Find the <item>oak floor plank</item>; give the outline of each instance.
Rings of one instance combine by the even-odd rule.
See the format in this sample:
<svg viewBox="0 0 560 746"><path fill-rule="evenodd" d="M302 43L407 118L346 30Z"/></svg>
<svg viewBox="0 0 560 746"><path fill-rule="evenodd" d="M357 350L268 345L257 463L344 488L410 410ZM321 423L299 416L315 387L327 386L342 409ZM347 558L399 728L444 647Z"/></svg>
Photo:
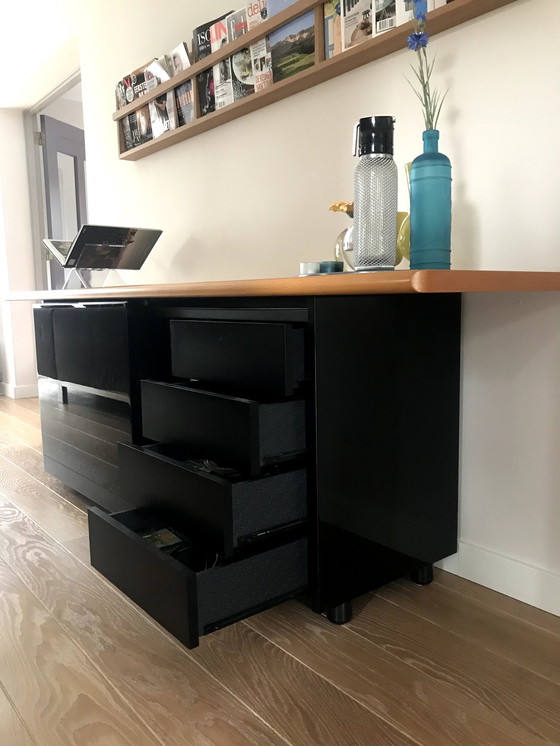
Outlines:
<svg viewBox="0 0 560 746"><path fill-rule="evenodd" d="M134 710L154 731L165 735L165 746L269 746L285 746L285 742L241 701L202 667L196 651L188 651L166 633L93 569L86 567L63 548L51 541L46 534L15 507L0 507L0 559L13 568L27 588L35 595L64 631L80 648L99 672L109 680Z"/></svg>
<svg viewBox="0 0 560 746"><path fill-rule="evenodd" d="M400 660L368 639L352 633L350 626L337 627L297 602L292 602L250 618L246 624L348 694L370 710L397 727L410 737L427 746L443 746L468 743L501 744L527 744L540 742L537 736L518 726L481 703L468 699L465 694L450 687L444 682L435 680L422 670L409 666L406 660Z"/></svg>
<svg viewBox="0 0 560 746"><path fill-rule="evenodd" d="M0 396L0 411L12 416L25 423L39 429L41 428L39 408L37 398L30 400L37 403L31 408L22 404L23 400L17 400L4 396Z"/></svg>
<svg viewBox="0 0 560 746"><path fill-rule="evenodd" d="M496 609L556 635L560 636L560 617L501 593L450 573L434 568L434 582L453 592L459 593L480 604Z"/></svg>
<svg viewBox="0 0 560 746"><path fill-rule="evenodd" d="M25 443L27 445L40 451L42 450L42 441L41 430L22 421L15 416L0 410L0 430L6 433L18 441Z"/></svg>
<svg viewBox="0 0 560 746"><path fill-rule="evenodd" d="M43 528L56 540L62 542L80 538L87 530L87 516L80 510L66 501L60 499L55 493L0 455L0 494L9 495L9 500Z"/></svg>
<svg viewBox="0 0 560 746"><path fill-rule="evenodd" d="M376 590L375 594L400 607L418 615L501 657L560 685L560 640L557 636L497 610L480 605L468 598L449 592L439 584L417 586L408 581L400 580Z"/></svg>
<svg viewBox="0 0 560 746"><path fill-rule="evenodd" d="M0 455L57 494L58 497L62 498L84 512L91 502L77 492L67 487L53 476L44 471L43 458L41 453L22 443L14 444L13 439L8 436L0 430Z"/></svg>
<svg viewBox="0 0 560 746"><path fill-rule="evenodd" d="M84 564L89 567L90 565L89 536L86 532L82 537L68 541L62 542L62 544L69 553Z"/></svg>
<svg viewBox="0 0 560 746"><path fill-rule="evenodd" d="M243 699L258 714L265 719L293 746L345 746L408 745L419 742L411 739L326 680L256 632L246 624L242 623L224 628L202 639L196 656L212 674Z"/></svg>
<svg viewBox="0 0 560 746"><path fill-rule="evenodd" d="M4 562L0 561L0 627L2 631L1 651L2 665L0 675L4 691L13 703L34 739L43 746L89 743L110 743L116 746L151 746L160 742L138 719L116 690L88 663L87 659L37 600Z"/></svg>
<svg viewBox="0 0 560 746"><path fill-rule="evenodd" d="M498 656L478 645L413 614L380 597L369 594L354 602L354 615L347 627L400 661L426 674L465 697L496 713L521 730L554 743L560 743L560 713L557 704L560 700L560 686ZM470 704L464 700L465 712L470 713Z"/></svg>
<svg viewBox="0 0 560 746"><path fill-rule="evenodd" d="M29 410L35 412L40 412L40 404L38 396L32 397L20 398L13 400L18 406ZM6 399L10 397L3 396L2 399Z"/></svg>
<svg viewBox="0 0 560 746"><path fill-rule="evenodd" d="M25 726L12 706L0 683L0 744L7 746L37 746L37 742L30 735Z"/></svg>

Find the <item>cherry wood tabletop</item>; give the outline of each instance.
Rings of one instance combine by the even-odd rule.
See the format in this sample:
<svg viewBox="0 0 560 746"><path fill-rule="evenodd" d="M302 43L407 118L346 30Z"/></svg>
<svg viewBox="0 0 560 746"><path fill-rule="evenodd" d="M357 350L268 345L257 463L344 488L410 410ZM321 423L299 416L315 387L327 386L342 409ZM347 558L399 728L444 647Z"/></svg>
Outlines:
<svg viewBox="0 0 560 746"><path fill-rule="evenodd" d="M549 291L560 291L560 272L496 271L466 270L396 270L392 272L353 273L342 273L296 277L165 284L127 285L74 290L28 291L15 292L5 295L5 301L27 301L102 300L138 298L239 297L394 294Z"/></svg>

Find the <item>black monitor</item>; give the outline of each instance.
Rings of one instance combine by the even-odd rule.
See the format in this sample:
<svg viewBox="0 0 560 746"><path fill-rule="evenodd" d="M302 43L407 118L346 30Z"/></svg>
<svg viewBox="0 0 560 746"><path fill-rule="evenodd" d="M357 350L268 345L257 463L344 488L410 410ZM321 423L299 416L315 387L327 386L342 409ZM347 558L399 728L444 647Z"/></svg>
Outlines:
<svg viewBox="0 0 560 746"><path fill-rule="evenodd" d="M43 244L63 267L70 269L130 269L139 270L163 231L159 230L90 225L83 225L73 242L54 239L43 239Z"/></svg>

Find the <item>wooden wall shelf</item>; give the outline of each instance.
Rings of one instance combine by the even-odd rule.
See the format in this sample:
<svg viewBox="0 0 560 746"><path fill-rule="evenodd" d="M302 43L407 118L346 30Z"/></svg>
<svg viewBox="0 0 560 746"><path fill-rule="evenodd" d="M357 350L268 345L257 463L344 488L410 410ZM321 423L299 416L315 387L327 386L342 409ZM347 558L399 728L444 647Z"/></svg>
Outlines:
<svg viewBox="0 0 560 746"><path fill-rule="evenodd" d="M296 3L251 31L183 71L158 87L114 113L113 118L119 125L119 151L121 159L134 161L207 131L273 103L288 97L402 49L406 48L406 37L410 34L412 24L404 24L360 44L329 59L324 59L323 0L298 0ZM161 95L171 90L239 50L246 47L311 9L315 9L315 65L291 77L203 117L196 117L192 122L165 133L159 137L129 150L125 150L120 123L121 119ZM453 0L453 2L429 13L429 32L431 36L459 25L516 0ZM198 112L197 85L193 83L195 111Z"/></svg>

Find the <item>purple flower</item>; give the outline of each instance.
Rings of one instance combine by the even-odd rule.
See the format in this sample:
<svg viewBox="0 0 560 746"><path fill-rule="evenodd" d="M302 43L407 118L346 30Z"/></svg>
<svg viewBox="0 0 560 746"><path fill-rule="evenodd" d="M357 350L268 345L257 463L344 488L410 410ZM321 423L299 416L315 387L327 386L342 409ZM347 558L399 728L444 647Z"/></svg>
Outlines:
<svg viewBox="0 0 560 746"><path fill-rule="evenodd" d="M424 16L423 20L425 21L425 16L427 12L427 0L414 0L414 12L415 18L420 18L421 15Z"/></svg>
<svg viewBox="0 0 560 746"><path fill-rule="evenodd" d="M424 33L414 33L410 35L407 39L407 45L410 50L416 51L422 47L426 47L428 43L429 38L428 34Z"/></svg>
<svg viewBox="0 0 560 746"><path fill-rule="evenodd" d="M425 23L426 21L426 15L422 13L418 13L416 16L416 20L421 21L419 22Z"/></svg>

